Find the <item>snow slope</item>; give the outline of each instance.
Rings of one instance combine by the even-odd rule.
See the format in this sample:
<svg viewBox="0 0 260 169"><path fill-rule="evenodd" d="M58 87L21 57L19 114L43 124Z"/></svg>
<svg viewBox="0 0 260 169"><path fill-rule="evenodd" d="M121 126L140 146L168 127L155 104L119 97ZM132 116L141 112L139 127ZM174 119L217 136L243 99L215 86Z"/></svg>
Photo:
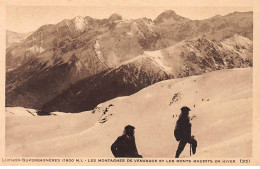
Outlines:
<svg viewBox="0 0 260 169"><path fill-rule="evenodd" d="M37 116L37 110L33 109L31 109L20 107L6 107L5 109L5 113L6 117L13 116Z"/></svg>
<svg viewBox="0 0 260 169"><path fill-rule="evenodd" d="M188 106L192 109L190 116L196 116L192 121L192 133L198 141L198 147L197 154L191 157L250 157L252 152L252 74L252 68L244 68L242 69L222 70L208 73L198 76L194 76L178 79L163 81L150 86L130 96L124 97L119 97L98 105L92 112L84 112L76 114L68 114L65 116L20 116L6 117L6 156L47 156L52 157L56 156L63 157L113 157L110 150L110 146L123 131L124 126L130 124L136 127L136 142L139 153L145 157L162 157L173 158L175 154L178 144L174 137L173 132L178 115L182 106ZM189 157L189 145L185 149L180 157Z"/></svg>

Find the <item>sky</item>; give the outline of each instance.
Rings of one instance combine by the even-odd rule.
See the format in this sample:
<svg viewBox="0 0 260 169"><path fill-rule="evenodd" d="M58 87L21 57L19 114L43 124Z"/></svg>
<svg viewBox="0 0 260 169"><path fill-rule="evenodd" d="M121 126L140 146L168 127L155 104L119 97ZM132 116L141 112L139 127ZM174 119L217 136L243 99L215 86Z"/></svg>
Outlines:
<svg viewBox="0 0 260 169"><path fill-rule="evenodd" d="M252 7L240 6L234 7L236 6L214 7L207 7L209 6L200 7L166 6L146 6L148 7L140 6L102 6L50 6L10 6L6 8L6 29L16 32L22 33L34 31L41 26L45 24L55 24L65 19L71 19L77 16L89 16L93 18L101 19L108 18L111 14L116 13L120 14L124 19L133 19L146 17L154 20L157 16L166 10L173 10L179 15L190 19L197 20L205 19L217 15L225 15L237 11L242 12L253 11Z"/></svg>

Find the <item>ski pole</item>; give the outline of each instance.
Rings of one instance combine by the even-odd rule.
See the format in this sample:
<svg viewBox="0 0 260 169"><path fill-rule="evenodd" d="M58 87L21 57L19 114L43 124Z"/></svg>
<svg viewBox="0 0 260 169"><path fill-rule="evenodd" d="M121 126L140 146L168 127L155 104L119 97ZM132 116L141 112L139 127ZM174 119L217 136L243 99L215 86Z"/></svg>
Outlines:
<svg viewBox="0 0 260 169"><path fill-rule="evenodd" d="M191 155L191 147L192 145L190 143L190 157Z"/></svg>

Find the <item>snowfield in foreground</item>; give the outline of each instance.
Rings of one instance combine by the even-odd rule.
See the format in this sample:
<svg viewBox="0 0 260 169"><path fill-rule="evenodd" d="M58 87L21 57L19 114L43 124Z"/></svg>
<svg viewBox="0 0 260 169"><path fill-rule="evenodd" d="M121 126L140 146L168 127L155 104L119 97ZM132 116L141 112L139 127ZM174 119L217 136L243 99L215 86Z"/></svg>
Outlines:
<svg viewBox="0 0 260 169"><path fill-rule="evenodd" d="M113 157L110 148L111 144L115 141L118 136L122 135L124 126L130 124L136 127L135 135L136 137L136 143L139 153L145 157L155 157L174 158L178 143L174 137L174 127L182 106L189 106L191 109L190 116L195 116L192 121L192 133L198 142L197 154L190 157L215 157L219 158L224 157L251 157L252 151L252 68L243 68L245 69L222 70L209 73L199 76L194 76L178 79L163 81L150 86L131 96L117 98L98 105L93 111L88 111L76 114L69 114L63 115L59 113L55 116L30 116L26 115L22 116L16 116L17 111L13 112L11 116L6 116L6 156L41 157ZM180 157L184 157L189 158L189 145L187 145ZM8 108L8 112L10 115L11 108Z"/></svg>

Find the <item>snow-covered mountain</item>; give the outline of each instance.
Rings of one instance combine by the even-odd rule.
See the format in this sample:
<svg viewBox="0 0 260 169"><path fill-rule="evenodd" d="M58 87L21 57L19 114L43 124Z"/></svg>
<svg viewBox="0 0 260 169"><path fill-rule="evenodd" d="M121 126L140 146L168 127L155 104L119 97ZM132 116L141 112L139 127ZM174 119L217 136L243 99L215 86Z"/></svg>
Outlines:
<svg viewBox="0 0 260 169"><path fill-rule="evenodd" d="M180 41L187 40L203 35L210 40L222 40L226 38L231 37L236 34L246 37L252 40L253 24L253 17L252 12L235 12L225 16L218 16L203 20L189 20L178 15L173 11L166 11L161 14L153 21L150 19L144 18L133 20L125 20L118 14L113 14L107 19L100 20L89 17L84 17L78 16L70 20L66 19L54 25L44 25L34 32L22 43L10 46L7 50L7 70L13 70L29 60L38 58L42 64L48 62L48 66L52 65L53 61L57 60L61 60L66 63L73 54L78 55L81 61L85 64L90 61L85 58L96 55L99 63L103 61L104 67L112 67L118 64L134 57L146 50L156 50L171 46L175 43ZM8 40L9 34L6 35Z"/></svg>
<svg viewBox="0 0 260 169"><path fill-rule="evenodd" d="M236 35L235 36L218 43L202 38L196 38L188 41L184 41L171 47L161 50L149 52L144 52L144 54L123 63L119 66L115 68L77 82L52 100L43 105L42 109L47 112L55 111L72 112L78 112L92 109L99 103L121 96L126 96L134 93L150 85L160 81L175 78L179 78L194 75L199 75L208 72L223 69L251 67L253 62L252 41L244 37Z"/></svg>
<svg viewBox="0 0 260 169"><path fill-rule="evenodd" d="M201 75L163 81L150 86L130 96L119 97L100 104L92 111L73 114L67 114L56 116L47 116L43 117L35 116L6 116L6 157L70 157L113 158L110 147L117 137L121 135L125 126L129 124L135 126L136 145L140 154L147 158L161 157L166 158L174 158L178 143L174 137L174 129L177 118L180 112L180 108L185 105L191 108L190 116L195 116L192 121L192 133L198 141L197 154L190 157L213 158L247 158L252 156L252 79L253 72L251 68L220 70ZM189 146L187 145L180 157L189 157Z"/></svg>
<svg viewBox="0 0 260 169"><path fill-rule="evenodd" d="M175 43L184 40L188 40L199 36L203 36L210 40L220 41L224 39L229 38L236 34L246 37L253 40L253 12L236 12L223 16L218 15L207 19L201 20L190 20L186 18L176 15L176 13L172 11L166 11L160 15L155 20L156 26L154 31L159 33L160 38L156 43L157 45L166 47L170 46Z"/></svg>
<svg viewBox="0 0 260 169"><path fill-rule="evenodd" d="M126 96L134 93L138 91L143 88L160 81L169 79L174 77L165 70L155 61L149 57L137 57L115 68L98 74L79 81L71 86L66 90L56 97L45 104L43 106L41 109L48 114L48 113L52 111L73 112L80 112L86 110L90 110L100 103L120 96Z"/></svg>
<svg viewBox="0 0 260 169"><path fill-rule="evenodd" d="M146 18L131 20L124 19L118 14L113 14L107 19L97 19L78 16L70 20L66 19L56 24L50 25L44 25L34 32L22 42L11 46L6 49L6 106L25 107L37 109L42 109L46 105L56 105L52 101L78 85L83 87L91 85L91 88L77 89L81 91L87 90L92 92L98 90L94 87L108 87L115 78L122 77L115 83L121 87L124 83L124 88L117 90L113 95L100 98L99 94L92 97L88 96L87 100L97 97L93 103L87 103L87 107L91 108L99 103L118 96L130 94L156 82L170 78L175 78L201 74L210 71L228 68L252 67L252 31L253 27L252 12L237 12L224 16L218 16L203 20L192 20L179 16L173 11L166 11L153 20ZM101 86L92 84L99 84L110 76L109 80ZM134 72L140 72L144 73L137 77ZM77 104L79 98L84 99L83 95L78 94ZM87 85L79 85L83 80ZM82 111L82 109L76 110L69 111ZM86 103L81 99L80 103Z"/></svg>

